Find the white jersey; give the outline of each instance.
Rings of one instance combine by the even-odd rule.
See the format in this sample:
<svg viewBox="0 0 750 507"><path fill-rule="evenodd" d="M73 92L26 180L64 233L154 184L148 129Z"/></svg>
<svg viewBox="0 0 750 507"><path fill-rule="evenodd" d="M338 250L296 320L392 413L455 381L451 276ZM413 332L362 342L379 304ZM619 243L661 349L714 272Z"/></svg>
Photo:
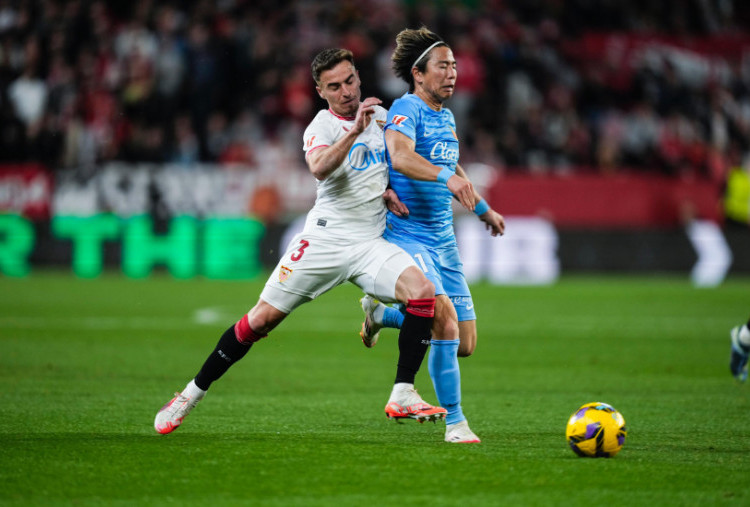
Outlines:
<svg viewBox="0 0 750 507"><path fill-rule="evenodd" d="M386 208L382 195L387 187L388 179L383 130L388 112L380 106L374 106L375 111L367 128L358 136L342 164L323 180L317 182L317 192L315 205L308 213L304 232L353 242L380 237L384 233ZM337 116L330 109L320 111L304 132L303 147L307 157L313 150L332 145L344 136L354 124L354 119Z"/></svg>

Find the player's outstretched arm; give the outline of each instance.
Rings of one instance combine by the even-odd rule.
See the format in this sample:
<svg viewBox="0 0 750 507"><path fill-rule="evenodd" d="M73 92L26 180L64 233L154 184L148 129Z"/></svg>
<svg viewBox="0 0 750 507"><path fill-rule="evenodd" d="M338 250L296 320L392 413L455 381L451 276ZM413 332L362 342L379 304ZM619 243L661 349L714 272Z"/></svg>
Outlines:
<svg viewBox="0 0 750 507"><path fill-rule="evenodd" d="M442 173L441 168L432 164L415 152L415 142L407 136L399 132L388 129L385 134L385 139L392 166L396 170L410 178L422 181L439 181ZM445 180L449 190L466 209L473 211L476 204L475 193L472 183L465 179L453 174Z"/></svg>
<svg viewBox="0 0 750 507"><path fill-rule="evenodd" d="M475 190L474 192L477 205L474 211L483 222L485 222L487 230L489 231L492 236L504 235L505 225L504 217L489 207L489 206ZM468 176L460 164L457 164L456 169L456 175L460 176L468 181Z"/></svg>
<svg viewBox="0 0 750 507"><path fill-rule="evenodd" d="M342 164L346 156L353 145L356 139L367 127L372 119L374 112L374 106L381 104L381 100L375 97L369 97L360 104L355 117L354 124L350 131L343 137L330 146L319 148L309 153L306 159L309 169L315 178L319 180L323 180Z"/></svg>

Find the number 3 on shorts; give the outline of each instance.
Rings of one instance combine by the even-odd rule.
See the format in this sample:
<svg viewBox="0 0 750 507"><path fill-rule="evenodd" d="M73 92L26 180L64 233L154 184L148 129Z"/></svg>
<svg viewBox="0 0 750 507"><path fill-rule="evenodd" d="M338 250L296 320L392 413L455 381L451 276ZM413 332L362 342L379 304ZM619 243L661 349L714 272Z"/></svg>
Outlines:
<svg viewBox="0 0 750 507"><path fill-rule="evenodd" d="M300 245L301 245L297 251L291 255L290 259L295 262L300 260L304 253L305 249L309 246L309 242L308 241L303 239L304 240L300 240Z"/></svg>

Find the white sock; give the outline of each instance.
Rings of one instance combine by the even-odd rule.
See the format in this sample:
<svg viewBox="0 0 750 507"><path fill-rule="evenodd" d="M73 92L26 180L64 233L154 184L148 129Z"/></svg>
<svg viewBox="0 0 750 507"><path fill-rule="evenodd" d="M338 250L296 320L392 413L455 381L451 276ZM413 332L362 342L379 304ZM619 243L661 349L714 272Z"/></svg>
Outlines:
<svg viewBox="0 0 750 507"><path fill-rule="evenodd" d="M738 335L739 342L746 347L750 347L750 330L746 324L740 328Z"/></svg>
<svg viewBox="0 0 750 507"><path fill-rule="evenodd" d="M383 318L385 310L385 306L381 303L379 303L373 311L372 313L373 319L376 324L381 325L383 324Z"/></svg>
<svg viewBox="0 0 750 507"><path fill-rule="evenodd" d="M414 385L410 383L396 383L393 387L391 395L391 397L405 391L414 389Z"/></svg>
<svg viewBox="0 0 750 507"><path fill-rule="evenodd" d="M192 379L186 386L184 390L183 390L181 394L189 398L198 400L202 399L205 395L207 391L201 390L195 383Z"/></svg>

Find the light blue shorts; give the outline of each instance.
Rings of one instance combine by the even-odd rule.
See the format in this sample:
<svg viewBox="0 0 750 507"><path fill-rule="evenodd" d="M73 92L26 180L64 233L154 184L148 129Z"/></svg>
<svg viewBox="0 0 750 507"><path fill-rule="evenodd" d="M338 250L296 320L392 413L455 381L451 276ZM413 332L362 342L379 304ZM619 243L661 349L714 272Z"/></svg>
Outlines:
<svg viewBox="0 0 750 507"><path fill-rule="evenodd" d="M435 286L436 295L446 294L451 300L457 312L458 321L464 321L477 320L470 291L463 272L463 267L457 245L436 248L398 238L389 237L389 241L399 246L411 256L426 276Z"/></svg>

